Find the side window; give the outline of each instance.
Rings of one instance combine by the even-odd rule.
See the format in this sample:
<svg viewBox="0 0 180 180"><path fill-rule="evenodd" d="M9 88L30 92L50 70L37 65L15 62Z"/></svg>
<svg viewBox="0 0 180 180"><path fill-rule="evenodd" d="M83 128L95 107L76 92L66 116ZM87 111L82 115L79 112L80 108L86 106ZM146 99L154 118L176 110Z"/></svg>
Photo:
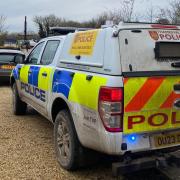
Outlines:
<svg viewBox="0 0 180 180"><path fill-rule="evenodd" d="M41 60L41 64L47 65L52 63L53 60L56 53L58 47L60 43L60 41L58 40L49 40L47 43L42 56Z"/></svg>
<svg viewBox="0 0 180 180"><path fill-rule="evenodd" d="M42 50L44 43L43 41L42 43L38 44L35 48L30 54L27 59L27 63L30 64L37 64L38 60L40 56L40 54Z"/></svg>

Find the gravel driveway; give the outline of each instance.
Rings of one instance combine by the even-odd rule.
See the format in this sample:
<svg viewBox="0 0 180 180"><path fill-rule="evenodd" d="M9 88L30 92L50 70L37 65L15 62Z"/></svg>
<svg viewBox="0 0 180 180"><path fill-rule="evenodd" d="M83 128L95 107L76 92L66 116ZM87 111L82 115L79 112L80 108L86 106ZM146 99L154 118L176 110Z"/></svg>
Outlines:
<svg viewBox="0 0 180 180"><path fill-rule="evenodd" d="M56 161L53 146L53 127L51 123L31 109L29 109L27 115L23 116L15 116L12 114L11 101L11 89L7 87L0 86L0 179L61 179L65 180L78 179L111 179L111 167L95 167L89 170L85 169L77 172L70 173L61 169Z"/></svg>
<svg viewBox="0 0 180 180"><path fill-rule="evenodd" d="M11 101L11 89L8 87L0 86L0 179L45 179L53 180L51 179L74 180L88 179L95 180L109 180L113 179L111 175L111 163L103 163L99 165L94 166L88 169L82 169L76 172L72 172L70 173L60 168L56 160L53 147L53 125L47 120L33 110L29 108L27 115L23 116L15 116L12 114ZM140 175L141 176L136 178L139 180L144 179L145 175ZM152 178L152 173L148 173ZM123 179L119 177L118 180ZM134 175L131 176L135 177Z"/></svg>

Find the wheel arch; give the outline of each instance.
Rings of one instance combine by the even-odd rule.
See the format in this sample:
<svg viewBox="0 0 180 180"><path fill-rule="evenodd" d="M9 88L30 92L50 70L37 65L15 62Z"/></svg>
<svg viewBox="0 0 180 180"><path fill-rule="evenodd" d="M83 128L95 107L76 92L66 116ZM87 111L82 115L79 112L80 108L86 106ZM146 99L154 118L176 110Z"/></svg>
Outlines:
<svg viewBox="0 0 180 180"><path fill-rule="evenodd" d="M65 109L67 109L71 115L72 116L69 105L68 104L63 98L58 97L53 101L52 105L51 112L52 121L55 122L56 117L59 111Z"/></svg>
<svg viewBox="0 0 180 180"><path fill-rule="evenodd" d="M15 84L15 80L14 76L11 76L10 79L10 85L12 89L14 82Z"/></svg>

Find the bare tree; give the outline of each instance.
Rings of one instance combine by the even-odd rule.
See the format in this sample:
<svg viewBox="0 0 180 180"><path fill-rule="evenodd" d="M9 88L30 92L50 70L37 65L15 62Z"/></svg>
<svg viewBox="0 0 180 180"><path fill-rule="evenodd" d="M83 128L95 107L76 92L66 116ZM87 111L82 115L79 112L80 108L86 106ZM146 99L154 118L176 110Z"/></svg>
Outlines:
<svg viewBox="0 0 180 180"><path fill-rule="evenodd" d="M35 16L33 20L39 29L39 36L42 38L49 34L50 28L50 27L57 26L65 27L70 26L76 27L95 28L99 28L107 22L105 21L113 21L114 24L119 24L120 21L124 21L129 22L133 20L134 14L133 16L134 6L135 0L122 0L120 4L120 5L119 9L110 11L103 12L95 17L88 21L80 22L69 20L65 20L67 19L57 17L54 15L50 15L42 17L43 16Z"/></svg>
<svg viewBox="0 0 180 180"><path fill-rule="evenodd" d="M160 19L165 19L169 21L170 23L175 24L180 24L180 0L172 0L169 5L168 8L164 9L160 9L160 13L158 17Z"/></svg>
<svg viewBox="0 0 180 180"><path fill-rule="evenodd" d="M4 15L0 15L0 46L3 46L4 44L4 42L6 38L7 34L6 29L6 25L5 27L6 23L5 25L6 21L6 17Z"/></svg>
<svg viewBox="0 0 180 180"><path fill-rule="evenodd" d="M138 18L135 16L134 11L134 6L135 0L123 0L122 2L121 0L120 6L119 8L111 11L107 11L100 14L95 18L94 18L88 22L91 24L93 24L94 23L96 28L98 28L105 24L107 20L108 21L113 21L114 24L120 24L118 23L122 21L129 22L130 22L135 19L137 22ZM91 22L93 23L90 23Z"/></svg>
<svg viewBox="0 0 180 180"><path fill-rule="evenodd" d="M132 21L132 19L134 8L135 0L125 0L122 2L122 6L121 15L124 20L130 22Z"/></svg>
<svg viewBox="0 0 180 180"><path fill-rule="evenodd" d="M151 4L147 10L145 16L146 21L151 23L155 22L158 15L157 14L158 10L157 7L153 6L152 3Z"/></svg>
<svg viewBox="0 0 180 180"><path fill-rule="evenodd" d="M4 15L0 15L0 33L1 33L5 32L6 29L5 25L6 21L6 17Z"/></svg>

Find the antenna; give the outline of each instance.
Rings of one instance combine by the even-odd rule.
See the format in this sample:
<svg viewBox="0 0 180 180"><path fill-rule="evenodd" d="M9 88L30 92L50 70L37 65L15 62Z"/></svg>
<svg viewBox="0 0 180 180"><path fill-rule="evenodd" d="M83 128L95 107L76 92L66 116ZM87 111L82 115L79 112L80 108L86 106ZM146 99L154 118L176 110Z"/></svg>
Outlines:
<svg viewBox="0 0 180 180"><path fill-rule="evenodd" d="M27 17L25 15L24 28L24 41L28 40L27 39Z"/></svg>

